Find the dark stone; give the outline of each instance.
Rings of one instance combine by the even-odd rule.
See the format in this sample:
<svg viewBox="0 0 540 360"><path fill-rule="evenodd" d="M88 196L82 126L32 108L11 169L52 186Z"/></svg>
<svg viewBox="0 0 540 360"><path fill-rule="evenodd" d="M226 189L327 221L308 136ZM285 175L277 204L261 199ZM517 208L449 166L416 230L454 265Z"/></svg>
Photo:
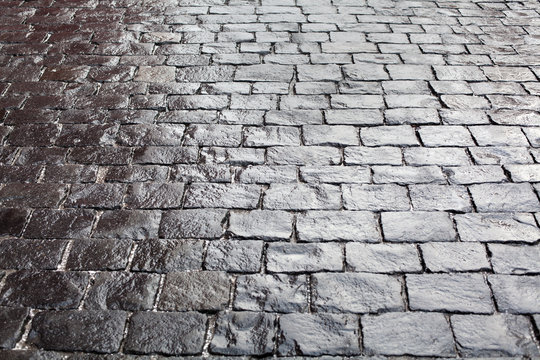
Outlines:
<svg viewBox="0 0 540 360"><path fill-rule="evenodd" d="M119 351L127 316L125 312L119 311L112 311L84 310L82 311L47 311L36 314L32 323L32 328L28 337L28 342L37 346L37 347L49 350L72 351L80 351L104 353L110 353Z"/></svg>
<svg viewBox="0 0 540 360"><path fill-rule="evenodd" d="M116 240L108 239L82 239L74 241L66 265L67 269L74 270L121 270L126 268L130 252L132 245L132 241L125 239Z"/></svg>
<svg viewBox="0 0 540 360"><path fill-rule="evenodd" d="M56 269L61 259L65 246L67 242L63 240L40 240L18 239L7 239L0 242L0 269L13 269L17 270L22 269Z"/></svg>
<svg viewBox="0 0 540 360"><path fill-rule="evenodd" d="M198 354L202 353L207 320L205 315L193 312L174 313L152 312L140 312L133 315L130 322L128 334L126 339L125 348L126 352L143 353L158 353L168 355L181 355Z"/></svg>
<svg viewBox="0 0 540 360"><path fill-rule="evenodd" d="M27 218L29 214L29 210L17 208L5 208L0 210L0 236L8 235L11 236L18 236L22 232Z"/></svg>
<svg viewBox="0 0 540 360"><path fill-rule="evenodd" d="M28 315L28 308L14 308L0 307L0 348L5 348L9 349L14 347L22 334L24 323ZM0 357L1 359L1 352Z"/></svg>
<svg viewBox="0 0 540 360"><path fill-rule="evenodd" d="M109 272L107 273L99 273L94 280L89 290L84 305L86 309L101 309L134 311L139 310L151 310L159 284L159 275L155 275L139 273Z"/></svg>
<svg viewBox="0 0 540 360"><path fill-rule="evenodd" d="M200 270L202 266L203 250L203 241L191 240L161 239L152 239L150 240L145 240L139 243L134 256L132 270L137 271L146 271L164 273L175 271Z"/></svg>
<svg viewBox="0 0 540 360"><path fill-rule="evenodd" d="M247 240L220 240L209 242L205 260L205 270L236 272L258 272L261 268L263 245L263 241Z"/></svg>
<svg viewBox="0 0 540 360"><path fill-rule="evenodd" d="M36 208L45 207L56 207L64 196L67 189L66 185L55 184L33 183L29 184L19 183L9 183L0 189L0 206L7 207L32 207Z"/></svg>
<svg viewBox="0 0 540 360"><path fill-rule="evenodd" d="M125 186L118 184L73 184L69 195L65 203L65 207L92 208L119 208L122 203L123 195L125 190Z"/></svg>
<svg viewBox="0 0 540 360"><path fill-rule="evenodd" d="M206 209L202 210L196 209L182 210L164 212L159 233L160 237L165 238L219 238L223 232L222 223L226 215L227 211L218 209Z"/></svg>
<svg viewBox="0 0 540 360"><path fill-rule="evenodd" d="M230 282L226 274L222 272L201 271L199 272L181 272L169 273L166 278L158 307L161 310L177 311L196 310L221 310L225 309L229 301Z"/></svg>
<svg viewBox="0 0 540 360"><path fill-rule="evenodd" d="M326 354L339 355L356 355L360 353L359 340L359 320L357 316L349 314L302 314L294 313L280 316L280 328L278 342L278 351L280 355L290 356L299 355L317 356Z"/></svg>
<svg viewBox="0 0 540 360"><path fill-rule="evenodd" d="M69 164L65 164L61 165L48 165L43 176L43 181L55 183L84 183L93 182L96 180L97 172L97 166L88 166Z"/></svg>
<svg viewBox="0 0 540 360"><path fill-rule="evenodd" d="M99 238L123 239L140 240L157 237L161 215L158 211L126 210L111 210L103 213L97 225L94 237Z"/></svg>
<svg viewBox="0 0 540 360"><path fill-rule="evenodd" d="M71 147L81 146L114 145L115 141L115 137L118 130L119 126L114 124L97 125L91 124L72 124L68 125L64 125L60 134L60 135L56 141L56 145L64 147L73 146Z"/></svg>
<svg viewBox="0 0 540 360"><path fill-rule="evenodd" d="M180 208L182 204L182 200L184 191L184 184L153 183L137 183L130 186L125 202L127 207L134 208L152 209L159 208Z"/></svg>
<svg viewBox="0 0 540 360"><path fill-rule="evenodd" d="M87 273L74 272L38 271L32 270L23 270L12 273L6 277L5 284L0 294L0 304L8 306L25 306L42 309L70 309L77 308L83 296L89 277Z"/></svg>
<svg viewBox="0 0 540 360"><path fill-rule="evenodd" d="M37 209L32 215L28 225L23 235L30 238L79 238L89 236L94 218L94 214L92 210L72 209L55 210L49 209Z"/></svg>
<svg viewBox="0 0 540 360"><path fill-rule="evenodd" d="M275 315L266 313L238 312L230 312L226 313L220 313L217 319L215 332L209 348L212 353L228 355L266 355L272 353L274 345L273 343Z"/></svg>

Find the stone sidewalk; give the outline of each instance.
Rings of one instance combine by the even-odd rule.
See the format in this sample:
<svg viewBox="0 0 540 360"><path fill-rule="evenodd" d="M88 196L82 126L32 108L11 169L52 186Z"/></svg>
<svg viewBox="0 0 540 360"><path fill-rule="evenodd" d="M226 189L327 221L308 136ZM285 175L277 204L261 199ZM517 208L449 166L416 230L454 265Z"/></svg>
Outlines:
<svg viewBox="0 0 540 360"><path fill-rule="evenodd" d="M539 1L455 0L2 0L0 10L0 359L70 360L247 357L380 357L405 355L433 357L540 357L540 5Z"/></svg>

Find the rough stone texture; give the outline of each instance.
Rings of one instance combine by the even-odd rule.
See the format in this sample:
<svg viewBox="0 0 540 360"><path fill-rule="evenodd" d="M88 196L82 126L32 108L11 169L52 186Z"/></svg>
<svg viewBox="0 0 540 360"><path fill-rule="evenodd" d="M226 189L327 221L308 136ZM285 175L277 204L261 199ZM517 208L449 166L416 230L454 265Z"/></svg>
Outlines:
<svg viewBox="0 0 540 360"><path fill-rule="evenodd" d="M29 343L48 350L71 351L80 351L104 353L111 353L119 350L127 317L127 313L120 311L110 311L88 310L79 311L69 310L55 312L51 311L47 311L39 313L35 316L32 322L32 328L28 338Z"/></svg>
<svg viewBox="0 0 540 360"><path fill-rule="evenodd" d="M441 356L454 356L455 352L451 329L443 314L437 313L431 313L416 312L412 313L389 313L378 315L368 315L361 317L362 327L363 343L367 354L398 355L432 356L434 355Z"/></svg>
<svg viewBox="0 0 540 360"><path fill-rule="evenodd" d="M167 355L181 355L200 354L202 351L207 320L205 315L193 312L174 313L156 312L138 312L131 317L125 345L127 352L146 353L159 353Z"/></svg>
<svg viewBox="0 0 540 360"><path fill-rule="evenodd" d="M0 307L0 348L5 348L9 349L14 347L22 335L23 326L29 312L27 308L16 308Z"/></svg>
<svg viewBox="0 0 540 360"><path fill-rule="evenodd" d="M540 6L538 1L354 0L50 0L16 1L0 1L0 310L15 314L10 325L0 324L0 359L64 360L255 357L321 358L405 356L442 358L503 356L532 358L538 355L540 252ZM39 339L27 336L45 315L53 325ZM455 324L457 315L481 320Z"/></svg>
<svg viewBox="0 0 540 360"><path fill-rule="evenodd" d="M354 355L360 353L359 340L358 318L354 315L336 314L287 314L280 317L280 329L278 341L278 351L280 355L299 355L316 356L330 353L338 355ZM309 328L309 332L304 331Z"/></svg>
<svg viewBox="0 0 540 360"><path fill-rule="evenodd" d="M274 326L275 316L267 313L237 312L232 312L228 313L220 313L216 322L216 330L209 348L212 353L228 355L263 355L271 353L273 349Z"/></svg>
<svg viewBox="0 0 540 360"><path fill-rule="evenodd" d="M177 311L196 310L220 310L225 308L229 300L229 293L230 283L228 278L224 273L218 272L202 271L204 272L174 272L167 275L158 307L161 310Z"/></svg>
<svg viewBox="0 0 540 360"><path fill-rule="evenodd" d="M386 275L372 274L328 274L321 273L312 276L313 296L313 302L318 311L323 312L342 312L365 313L384 311L398 311L403 310L403 302L401 296L401 284L398 279Z"/></svg>
<svg viewBox="0 0 540 360"><path fill-rule="evenodd" d="M539 351L531 334L530 329L530 322L526 317L522 316L507 314L496 314L494 315L452 315L451 321L459 351L466 356L470 357L487 356L539 356Z"/></svg>
<svg viewBox="0 0 540 360"><path fill-rule="evenodd" d="M435 311L465 312L480 313L491 313L494 309L491 298L491 293L488 285L482 275L478 274L420 274L418 275L407 275L406 280L410 306L412 310Z"/></svg>

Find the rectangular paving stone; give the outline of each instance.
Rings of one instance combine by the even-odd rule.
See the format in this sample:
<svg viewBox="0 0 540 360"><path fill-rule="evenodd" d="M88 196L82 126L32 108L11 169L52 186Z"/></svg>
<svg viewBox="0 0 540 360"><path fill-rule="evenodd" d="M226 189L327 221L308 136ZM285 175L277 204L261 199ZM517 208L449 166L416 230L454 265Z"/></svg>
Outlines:
<svg viewBox="0 0 540 360"><path fill-rule="evenodd" d="M161 217L161 213L157 211L135 210L108 210L103 213L97 223L93 237L98 238L120 239L141 240L149 238L157 238Z"/></svg>
<svg viewBox="0 0 540 360"><path fill-rule="evenodd" d="M520 274L535 273L539 272L540 264L537 260L540 253L540 248L538 245L526 246L522 245L490 244L488 246L491 256L491 262L495 273L508 274Z"/></svg>
<svg viewBox="0 0 540 360"><path fill-rule="evenodd" d="M0 307L0 348L9 349L14 348L21 336L24 329L24 324L29 312L27 308L18 308Z"/></svg>
<svg viewBox="0 0 540 360"><path fill-rule="evenodd" d="M455 315L451 316L451 322L459 352L467 356L517 356L521 355L538 356L539 351L531 335L530 328L530 322L526 317L522 316L507 314L496 314L492 315Z"/></svg>
<svg viewBox="0 0 540 360"><path fill-rule="evenodd" d="M355 355L360 353L358 319L356 316L349 314L287 314L280 317L279 323L280 327L278 349L278 353L283 356L296 356L301 355L316 356L328 353L339 355ZM307 328L311 329L309 333L304 332Z"/></svg>
<svg viewBox="0 0 540 360"><path fill-rule="evenodd" d="M318 311L323 312L331 312L374 313L382 311L402 311L404 308L403 300L401 296L401 282L396 278L387 275L373 274L347 273L340 274L322 273L312 275L312 281L313 293L312 298L313 304ZM341 293L339 297L334 296Z"/></svg>
<svg viewBox="0 0 540 360"><path fill-rule="evenodd" d="M455 241L456 235L451 218L447 213L441 212L384 212L380 214L384 239L390 242L417 242L440 241Z"/></svg>
<svg viewBox="0 0 540 360"><path fill-rule="evenodd" d="M265 191L263 205L265 209L276 210L305 210L316 209L334 210L339 209L341 204L341 192L338 186L330 185L321 185L299 184L292 185L284 184L272 184L269 189Z"/></svg>
<svg viewBox="0 0 540 360"><path fill-rule="evenodd" d="M519 241L522 242L534 242L540 238L540 230L537 226L532 215L527 213L483 213L481 214L460 214L455 216L456 223L460 238L464 241L497 242Z"/></svg>
<svg viewBox="0 0 540 360"><path fill-rule="evenodd" d="M530 184L477 184L469 187L474 202L479 212L532 212L540 210L540 203Z"/></svg>
<svg viewBox="0 0 540 360"><path fill-rule="evenodd" d="M185 355L200 354L202 350L206 328L207 317L203 314L195 312L172 313L162 312L137 312L130 318L129 328L125 342L125 348L128 352L137 353L151 353L158 352L162 354L173 355Z"/></svg>
<svg viewBox="0 0 540 360"><path fill-rule="evenodd" d="M414 273L422 271L422 266L420 262L420 257L415 246L411 244L374 244L348 243L346 246L346 265L351 271L373 273Z"/></svg>
<svg viewBox="0 0 540 360"><path fill-rule="evenodd" d="M396 210L394 211L405 210L410 210L410 205L407 188L395 184L381 185L375 185L367 184L365 185L342 185L343 193L343 205L346 209L351 210L387 211Z"/></svg>
<svg viewBox="0 0 540 360"><path fill-rule="evenodd" d="M485 247L481 244L475 243L449 242L443 243L426 243L420 245L424 262L427 269L435 273L442 272L447 273L467 271L472 271L489 270L490 268Z"/></svg>
<svg viewBox="0 0 540 360"><path fill-rule="evenodd" d="M219 209L188 209L184 210L179 210L167 211L163 213L161 223L159 226L159 237L168 239L173 238L219 238L223 232L223 222L227 211Z"/></svg>
<svg viewBox="0 0 540 360"><path fill-rule="evenodd" d="M124 332L124 328L127 318L127 313L120 311L83 310L84 311L70 310L66 311L46 311L36 314L32 322L32 327L28 337L28 342L42 349L64 351L80 351L102 353L111 353L119 351Z"/></svg>
<svg viewBox="0 0 540 360"><path fill-rule="evenodd" d="M236 290L233 305L233 309L238 310L292 313L301 312L306 312L308 308L308 287L307 280L305 275L267 274L255 274L251 275L239 275L236 282Z"/></svg>
<svg viewBox="0 0 540 360"><path fill-rule="evenodd" d="M413 208L420 211L449 211L468 212L472 211L472 207L466 187L464 187L453 185L409 185L409 191Z"/></svg>
<svg viewBox="0 0 540 360"><path fill-rule="evenodd" d="M376 217L373 213L357 211L309 211L302 214L298 214L296 220L296 227L298 240L311 242L328 241L347 241L370 242L380 242L380 233Z"/></svg>
<svg viewBox="0 0 540 360"><path fill-rule="evenodd" d="M454 342L451 329L443 314L439 313L411 312L403 313L391 312L379 315L366 315L361 318L364 349L368 354L395 355L436 356L455 356Z"/></svg>
<svg viewBox="0 0 540 360"><path fill-rule="evenodd" d="M229 184L194 183L189 186L186 192L184 206L187 208L225 208L252 209L256 208L261 194L261 187L257 185Z"/></svg>
<svg viewBox="0 0 540 360"><path fill-rule="evenodd" d="M44 240L20 239L5 239L0 242L0 269L15 269L13 270L28 269L53 270L56 269L61 260L63 252L67 244L67 241L61 240L52 240L48 239Z"/></svg>
<svg viewBox="0 0 540 360"><path fill-rule="evenodd" d="M267 271L273 273L295 273L308 272L331 271L341 271L343 267L343 249L341 245L337 243L307 243L299 244L278 242L268 244L266 256L267 260L266 267Z"/></svg>
<svg viewBox="0 0 540 360"><path fill-rule="evenodd" d="M494 309L492 302L490 289L483 276L479 274L425 274L419 275L411 274L406 276L409 302L411 310L434 311L462 312L483 313L492 313Z"/></svg>
<svg viewBox="0 0 540 360"><path fill-rule="evenodd" d="M540 278L536 276L493 275L489 275L488 278L498 309L503 312L519 314L535 313L539 312L540 284Z"/></svg>

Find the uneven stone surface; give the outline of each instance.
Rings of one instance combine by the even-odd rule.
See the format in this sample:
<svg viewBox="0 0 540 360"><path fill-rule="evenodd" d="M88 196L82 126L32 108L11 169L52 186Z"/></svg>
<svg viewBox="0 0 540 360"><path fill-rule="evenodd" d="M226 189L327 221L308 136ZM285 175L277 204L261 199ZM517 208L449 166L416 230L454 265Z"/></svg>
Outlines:
<svg viewBox="0 0 540 360"><path fill-rule="evenodd" d="M436 358L539 357L540 307L540 4L533 0L418 0L75 0L0 1L0 359L141 360L168 358L299 358L430 357Z"/></svg>

